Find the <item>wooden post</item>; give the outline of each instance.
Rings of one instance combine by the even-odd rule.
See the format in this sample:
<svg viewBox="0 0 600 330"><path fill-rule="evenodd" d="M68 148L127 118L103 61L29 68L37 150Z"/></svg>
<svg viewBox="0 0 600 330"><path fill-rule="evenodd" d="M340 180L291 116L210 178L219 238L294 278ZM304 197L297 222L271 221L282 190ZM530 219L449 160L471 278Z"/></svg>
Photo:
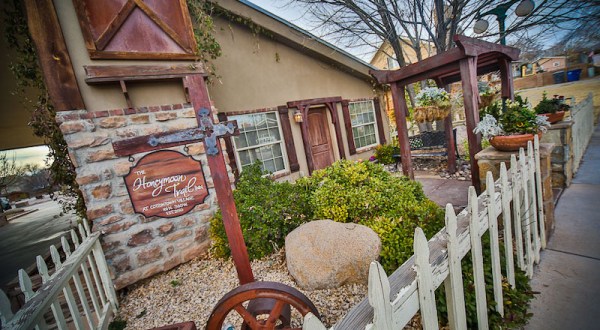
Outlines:
<svg viewBox="0 0 600 330"><path fill-rule="evenodd" d="M513 77L511 68L511 64L508 59L502 57L499 61L501 82L501 93L502 99L507 99L514 100L514 90Z"/></svg>
<svg viewBox="0 0 600 330"><path fill-rule="evenodd" d="M481 143L481 136L472 132L479 121L479 113L478 102L479 98L477 82L477 57L467 57L467 58L460 60L460 73L462 82L465 113L466 117L467 133L471 166L472 184L475 188L478 194L481 192L481 188L478 164L475 158L475 154L482 150Z"/></svg>
<svg viewBox="0 0 600 330"><path fill-rule="evenodd" d="M57 16L53 2L50 0L26 0L24 2L27 14L28 28L38 56L41 70L43 74L45 85L48 90L49 95L53 105L57 111L74 110L86 109L84 104L73 69L71 61Z"/></svg>
<svg viewBox="0 0 600 330"><path fill-rule="evenodd" d="M391 86L397 130L398 134L398 140L401 152L401 158L403 174L413 180L414 180L414 172L413 172L410 146L408 136L408 131L406 121L406 115L408 111L405 94L405 90L404 86L400 86L396 83L392 83Z"/></svg>
<svg viewBox="0 0 600 330"><path fill-rule="evenodd" d="M448 172L453 175L456 171L456 154L455 141L453 132L452 117L452 112L444 119L444 128L445 136L447 144L447 158ZM436 78L435 81L438 88L443 88L450 93L449 85L444 85L442 80L440 78Z"/></svg>
<svg viewBox="0 0 600 330"><path fill-rule="evenodd" d="M219 206L223 216L224 225L230 246L232 257L234 261L240 284L246 284L254 281L254 277L251 269L248 255L237 213L233 197L231 186L219 141L217 140L217 147L219 151L217 155L207 155L207 159L217 196ZM189 89L190 99L196 112L202 108L211 109L211 106L203 76L194 75L186 77L187 84ZM197 116L199 126L201 123ZM206 145L206 138L204 142Z"/></svg>

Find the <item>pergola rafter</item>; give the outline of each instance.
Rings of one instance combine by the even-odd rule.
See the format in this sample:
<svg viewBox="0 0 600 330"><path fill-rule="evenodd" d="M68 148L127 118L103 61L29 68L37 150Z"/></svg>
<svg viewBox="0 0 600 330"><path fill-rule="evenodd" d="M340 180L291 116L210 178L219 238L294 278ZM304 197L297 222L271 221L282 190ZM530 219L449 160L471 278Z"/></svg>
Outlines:
<svg viewBox="0 0 600 330"><path fill-rule="evenodd" d="M457 46L445 52L396 70L371 70L370 74L380 83L390 84L391 88L401 153L401 158L404 175L414 179L406 119L408 112L405 94L405 87L409 84L428 79L433 79L439 87L455 82L462 81L463 93L472 176L472 183L476 190L480 188L479 170L474 156L481 150L481 136L472 132L479 121L479 95L476 76L500 70L501 80L501 95L503 99L514 99L513 81L510 63L518 59L520 50L516 48L492 43L459 35L455 35L454 40ZM450 172L455 172L456 164L451 114L444 121L448 150L448 164Z"/></svg>

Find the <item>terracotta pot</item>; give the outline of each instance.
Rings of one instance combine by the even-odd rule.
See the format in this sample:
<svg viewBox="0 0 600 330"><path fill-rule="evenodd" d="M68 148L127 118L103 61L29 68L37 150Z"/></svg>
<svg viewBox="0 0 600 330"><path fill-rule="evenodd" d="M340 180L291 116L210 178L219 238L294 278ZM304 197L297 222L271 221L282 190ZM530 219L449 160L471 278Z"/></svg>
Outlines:
<svg viewBox="0 0 600 330"><path fill-rule="evenodd" d="M542 116L546 116L551 124L553 124L563 120L565 113L565 111L558 111L555 113L549 113L541 114Z"/></svg>
<svg viewBox="0 0 600 330"><path fill-rule="evenodd" d="M521 148L526 148L528 140L533 142L534 138L534 134L521 134L519 135L510 135L496 136L491 138L490 143L494 148L500 151L517 151ZM541 138L541 133L538 133L538 137Z"/></svg>

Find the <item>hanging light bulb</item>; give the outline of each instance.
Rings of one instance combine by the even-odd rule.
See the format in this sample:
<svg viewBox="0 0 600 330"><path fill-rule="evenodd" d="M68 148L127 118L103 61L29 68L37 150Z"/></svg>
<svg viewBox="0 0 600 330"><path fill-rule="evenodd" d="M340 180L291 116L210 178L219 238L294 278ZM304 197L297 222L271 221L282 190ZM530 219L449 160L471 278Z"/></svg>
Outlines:
<svg viewBox="0 0 600 330"><path fill-rule="evenodd" d="M531 0L524 0L519 3L519 4L515 10L515 14L520 17L523 17L529 15L533 10L535 6L535 3Z"/></svg>
<svg viewBox="0 0 600 330"><path fill-rule="evenodd" d="M473 28L474 32L478 34L484 33L484 32L488 29L489 25L488 21L484 19L480 19L478 20L477 20Z"/></svg>
<svg viewBox="0 0 600 330"><path fill-rule="evenodd" d="M302 123L303 121L303 116L301 111L297 110L294 113L293 117L295 122L298 123Z"/></svg>

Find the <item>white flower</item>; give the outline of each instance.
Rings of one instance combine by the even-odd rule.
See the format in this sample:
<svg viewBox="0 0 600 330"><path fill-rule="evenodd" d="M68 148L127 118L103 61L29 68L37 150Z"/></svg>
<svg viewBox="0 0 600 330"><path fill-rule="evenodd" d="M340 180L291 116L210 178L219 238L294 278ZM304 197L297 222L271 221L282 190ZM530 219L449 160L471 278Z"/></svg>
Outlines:
<svg viewBox="0 0 600 330"><path fill-rule="evenodd" d="M505 134L501 124L498 123L496 119L492 115L486 114L484 118L478 123L476 127L473 131L476 134L481 133L484 138L489 140L492 137Z"/></svg>

